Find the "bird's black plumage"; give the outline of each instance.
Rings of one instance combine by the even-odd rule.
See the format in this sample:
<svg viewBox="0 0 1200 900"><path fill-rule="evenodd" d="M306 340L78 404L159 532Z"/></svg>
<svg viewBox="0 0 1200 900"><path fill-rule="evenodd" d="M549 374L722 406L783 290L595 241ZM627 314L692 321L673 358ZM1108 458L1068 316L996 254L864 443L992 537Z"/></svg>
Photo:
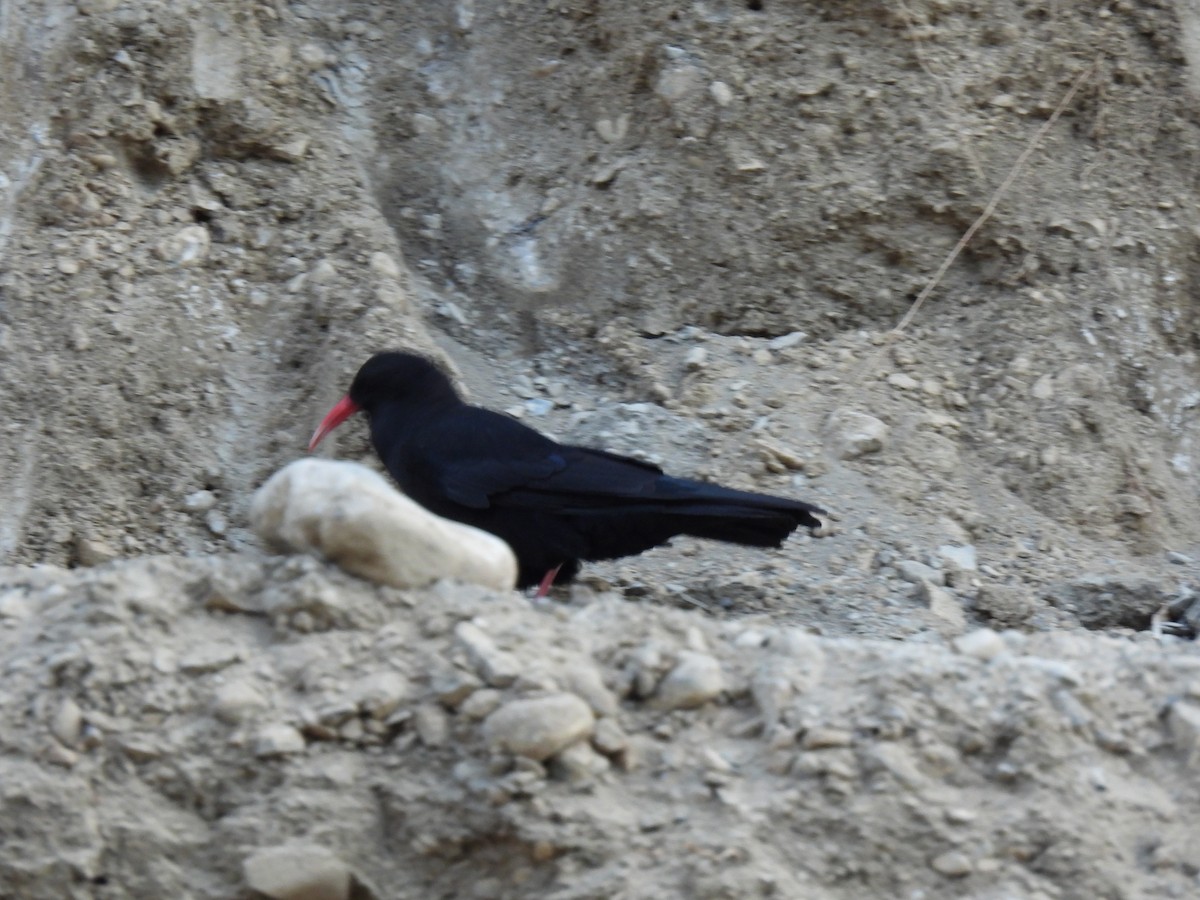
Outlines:
<svg viewBox="0 0 1200 900"><path fill-rule="evenodd" d="M350 389L348 410L363 409L369 417L372 443L383 464L406 494L434 513L493 533L511 545L519 564L519 586L531 586L558 565L557 583L574 577L581 561L611 559L643 552L681 534L761 547L776 547L799 526L818 528L821 509L800 501L738 490L667 475L654 465L599 450L560 444L510 417L463 402L444 373L423 357L397 351L374 354L357 373ZM314 438L314 444L349 413L336 418L332 412Z"/></svg>

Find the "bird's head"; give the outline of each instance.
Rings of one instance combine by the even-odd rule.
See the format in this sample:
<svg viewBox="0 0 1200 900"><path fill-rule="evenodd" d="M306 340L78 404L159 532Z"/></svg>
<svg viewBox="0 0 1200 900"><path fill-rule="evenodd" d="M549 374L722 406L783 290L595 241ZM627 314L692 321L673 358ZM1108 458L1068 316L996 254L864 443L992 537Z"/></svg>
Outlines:
<svg viewBox="0 0 1200 900"><path fill-rule="evenodd" d="M451 382L444 372L428 359L419 355L397 351L383 351L375 354L364 363L354 378L349 391L327 414L314 433L309 445L311 453L325 436L357 411L365 411L369 415L386 403L420 402L430 404L447 399L457 399L457 394Z"/></svg>

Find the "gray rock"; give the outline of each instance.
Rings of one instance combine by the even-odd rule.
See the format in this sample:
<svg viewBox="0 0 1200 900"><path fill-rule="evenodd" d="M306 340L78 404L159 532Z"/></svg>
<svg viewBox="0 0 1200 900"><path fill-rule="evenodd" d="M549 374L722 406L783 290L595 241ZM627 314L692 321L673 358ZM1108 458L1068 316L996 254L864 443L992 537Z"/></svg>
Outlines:
<svg viewBox="0 0 1200 900"><path fill-rule="evenodd" d="M610 756L618 755L625 752L629 745L629 738L613 718L603 718L598 720L592 738L592 744L600 752Z"/></svg>
<svg viewBox="0 0 1200 900"><path fill-rule="evenodd" d="M986 584L980 587L976 595L974 606L975 611L992 620L998 627L1016 627L1026 623L1036 608L1035 600L1029 591L1022 586Z"/></svg>
<svg viewBox="0 0 1200 900"><path fill-rule="evenodd" d="M498 708L504 698L501 691L488 688L484 688L473 693L459 706L459 712L467 718L474 720L480 720L485 718Z"/></svg>
<svg viewBox="0 0 1200 900"><path fill-rule="evenodd" d="M1183 700L1172 703L1167 718L1168 729L1174 744L1183 756L1186 765L1193 769L1200 769L1200 705Z"/></svg>
<svg viewBox="0 0 1200 900"><path fill-rule="evenodd" d="M449 729L449 723L447 715L439 705L431 704L422 704L415 709L413 716L413 726L419 738L424 745L431 747L442 746L446 741Z"/></svg>
<svg viewBox="0 0 1200 900"><path fill-rule="evenodd" d="M96 539L85 537L78 537L75 543L75 550L76 558L81 566L90 567L101 565L117 558L119 554L115 549L105 542Z"/></svg>
<svg viewBox="0 0 1200 900"><path fill-rule="evenodd" d="M454 631L456 641L466 652L469 659L479 675L488 684L494 687L506 687L512 684L522 672L522 667L519 661L509 653L499 649L489 635L476 625L470 622L459 622Z"/></svg>
<svg viewBox="0 0 1200 900"><path fill-rule="evenodd" d="M411 693L410 686L406 678L395 671L382 671L360 678L350 687L348 692L352 702L361 710L378 720L387 719Z"/></svg>
<svg viewBox="0 0 1200 900"><path fill-rule="evenodd" d="M913 560L900 560L893 565L902 579L914 584L919 584L924 581L940 586L944 585L945 581L944 572L920 562Z"/></svg>
<svg viewBox="0 0 1200 900"><path fill-rule="evenodd" d="M827 430L840 458L844 460L854 459L868 454L882 451L887 445L889 434L889 427L878 418L859 412L843 408L839 408L832 413L827 422Z"/></svg>
<svg viewBox="0 0 1200 900"><path fill-rule="evenodd" d="M585 740L570 745L554 756L551 762L551 771L558 776L575 783L591 780L609 770L611 765L608 759L599 753Z"/></svg>
<svg viewBox="0 0 1200 900"><path fill-rule="evenodd" d="M597 717L615 716L620 708L616 695L605 685L600 672L594 664L583 659L568 665L560 674L563 686L586 701Z"/></svg>
<svg viewBox="0 0 1200 900"><path fill-rule="evenodd" d="M491 714L483 724L484 739L496 749L539 761L547 759L573 744L589 737L593 731L595 718L589 705L575 694L559 693L540 697L510 701Z"/></svg>
<svg viewBox="0 0 1200 900"><path fill-rule="evenodd" d="M954 634L960 634L966 630L967 624L966 614L954 593L929 581L922 581L918 588L919 594L931 612L950 626Z"/></svg>

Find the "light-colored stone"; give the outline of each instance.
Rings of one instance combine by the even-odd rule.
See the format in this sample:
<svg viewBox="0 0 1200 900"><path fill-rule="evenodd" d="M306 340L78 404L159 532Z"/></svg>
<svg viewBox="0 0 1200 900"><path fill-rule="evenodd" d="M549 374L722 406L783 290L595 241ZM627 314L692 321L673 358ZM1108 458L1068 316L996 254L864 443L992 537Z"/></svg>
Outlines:
<svg viewBox="0 0 1200 900"><path fill-rule="evenodd" d="M303 752L307 747L303 736L298 730L291 726L283 724L272 724L264 727L258 732L255 742L255 755L261 758L266 758L293 754Z"/></svg>
<svg viewBox="0 0 1200 900"><path fill-rule="evenodd" d="M155 249L156 254L160 259L182 266L190 266L197 265L205 260L209 254L211 245L211 237L207 228L202 225L197 224L186 226L171 236L162 240Z"/></svg>
<svg viewBox="0 0 1200 900"><path fill-rule="evenodd" d="M410 685L405 677L394 671L382 671L365 676L350 686L348 693L353 703L361 710L377 720L387 719L410 694Z"/></svg>
<svg viewBox="0 0 1200 900"><path fill-rule="evenodd" d="M59 704L50 724L51 731L61 744L67 747L74 747L79 740L82 728L83 720L82 711L76 702L68 696Z"/></svg>
<svg viewBox="0 0 1200 900"><path fill-rule="evenodd" d="M624 752L629 746L629 738L613 718L604 718L597 721L594 733L592 737L592 744L599 751L607 755L616 755Z"/></svg>
<svg viewBox="0 0 1200 900"><path fill-rule="evenodd" d="M567 666L561 673L562 685L586 701L597 717L615 716L620 708L616 695L605 685L600 672L594 664L585 660L575 662Z"/></svg>
<svg viewBox="0 0 1200 900"><path fill-rule="evenodd" d="M659 683L654 693L653 702L655 706L664 709L686 709L700 706L718 696L725 686L725 681L720 664L713 656L703 653L687 652L681 654L678 662Z"/></svg>
<svg viewBox="0 0 1200 900"><path fill-rule="evenodd" d="M954 593L929 581L923 581L917 586L921 598L933 614L948 624L955 634L961 634L967 628L967 618L962 606L956 597Z"/></svg>
<svg viewBox="0 0 1200 900"><path fill-rule="evenodd" d="M1167 724L1173 742L1184 758L1185 763L1189 768L1196 769L1200 768L1200 705L1186 701L1177 701L1170 706L1167 718Z"/></svg>
<svg viewBox="0 0 1200 900"><path fill-rule="evenodd" d="M969 858L960 851L948 851L937 856L930 861L931 867L940 874L954 878L965 877L973 871L973 867Z"/></svg>
<svg viewBox="0 0 1200 900"><path fill-rule="evenodd" d="M237 724L247 720L267 706L266 700L257 688L247 681L235 680L222 685L215 693L212 706L213 714L220 720L229 724Z"/></svg>
<svg viewBox="0 0 1200 900"><path fill-rule="evenodd" d="M480 720L485 718L498 708L503 700L503 695L501 691L489 688L473 691L459 706L458 711L467 719Z"/></svg>
<svg viewBox="0 0 1200 900"><path fill-rule="evenodd" d="M398 492L380 475L357 463L303 458L274 474L255 494L251 508L251 521L258 535L272 547L321 555L352 573L376 582L402 587L422 587L444 578L476 583L497 590L512 590L516 580L516 560L509 546L491 534L437 517Z"/></svg>
<svg viewBox="0 0 1200 900"><path fill-rule="evenodd" d="M959 545L946 544L938 547L936 553L945 565L964 571L977 571L977 557L976 548L972 545L959 546Z"/></svg>
<svg viewBox="0 0 1200 900"><path fill-rule="evenodd" d="M449 722L446 714L440 705L434 704L422 704L416 708L413 714L413 726L418 736L424 745L431 747L442 746L446 741L449 730Z"/></svg>
<svg viewBox="0 0 1200 900"><path fill-rule="evenodd" d="M734 93L728 84L722 81L715 81L710 84L709 89L710 94L718 106L725 107L731 104L734 98Z"/></svg>
<svg viewBox="0 0 1200 900"><path fill-rule="evenodd" d="M870 453L880 452L886 447L889 435L889 428L882 420L866 414L840 407L832 413L827 422L827 428L839 457L845 460L857 458Z"/></svg>
<svg viewBox="0 0 1200 900"><path fill-rule="evenodd" d="M522 672L521 664L514 656L498 648L490 637L478 626L471 622L461 622L455 628L454 634L457 642L466 652L469 659L479 675L491 686L500 688L510 686Z"/></svg>
<svg viewBox="0 0 1200 900"><path fill-rule="evenodd" d="M887 375L886 382L891 386L903 390L914 390L920 386L920 382L914 377L903 372L898 372Z"/></svg>
<svg viewBox="0 0 1200 900"><path fill-rule="evenodd" d="M540 697L510 701L491 714L483 724L483 734L488 743L498 750L540 761L547 759L569 746L590 736L594 727L595 718L588 704L574 694L559 693Z"/></svg>
<svg viewBox="0 0 1200 900"><path fill-rule="evenodd" d="M255 851L243 861L243 876L248 888L273 900L349 900L351 889L351 872L339 858L326 848L312 844L289 844Z"/></svg>
<svg viewBox="0 0 1200 900"><path fill-rule="evenodd" d="M553 772L570 781L580 782L589 780L608 771L611 765L608 759L599 753L587 741L580 741L565 748L552 759Z"/></svg>
<svg viewBox="0 0 1200 900"><path fill-rule="evenodd" d="M117 558L119 554L113 547L101 540L81 536L76 539L75 546L76 559L81 566L90 567L101 565Z"/></svg>
<svg viewBox="0 0 1200 900"><path fill-rule="evenodd" d="M903 580L919 585L923 580L939 586L944 584L944 573L940 570L914 560L900 560L893 565Z"/></svg>
<svg viewBox="0 0 1200 900"><path fill-rule="evenodd" d="M1007 650L1003 637L997 632L991 629L984 628L972 631L955 639L954 644L959 653L986 661L994 658Z"/></svg>

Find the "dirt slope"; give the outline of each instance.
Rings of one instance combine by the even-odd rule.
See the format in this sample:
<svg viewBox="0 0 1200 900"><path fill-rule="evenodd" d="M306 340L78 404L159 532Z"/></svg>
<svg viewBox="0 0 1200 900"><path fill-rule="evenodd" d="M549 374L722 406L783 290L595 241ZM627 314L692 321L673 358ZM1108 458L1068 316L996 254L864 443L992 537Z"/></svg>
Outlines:
<svg viewBox="0 0 1200 900"><path fill-rule="evenodd" d="M1200 150L1200 13L1192 2L521 3L14 2L0 13L0 283L0 665L4 670L0 897L232 897L249 890L244 861L300 840L330 850L365 896L1167 897L1195 892L1200 657L1196 656L1200 389L1196 292ZM424 594L376 590L315 563L265 557L245 521L253 488L302 451L313 424L371 350L404 345L442 354L475 397L559 436L653 459L678 472L813 499L835 512L829 535L766 554L684 540L636 559L588 567L577 590L546 605L444 585ZM591 695L595 733L543 766L496 751L482 722L504 704L564 693ZM1035 140L1022 168L904 336L887 334ZM463 623L474 623L522 672L492 684ZM707 685L696 709L663 702L679 667ZM339 457L369 459L361 426L330 445ZM1051 129L1038 132L1078 80L1080 88Z"/></svg>

